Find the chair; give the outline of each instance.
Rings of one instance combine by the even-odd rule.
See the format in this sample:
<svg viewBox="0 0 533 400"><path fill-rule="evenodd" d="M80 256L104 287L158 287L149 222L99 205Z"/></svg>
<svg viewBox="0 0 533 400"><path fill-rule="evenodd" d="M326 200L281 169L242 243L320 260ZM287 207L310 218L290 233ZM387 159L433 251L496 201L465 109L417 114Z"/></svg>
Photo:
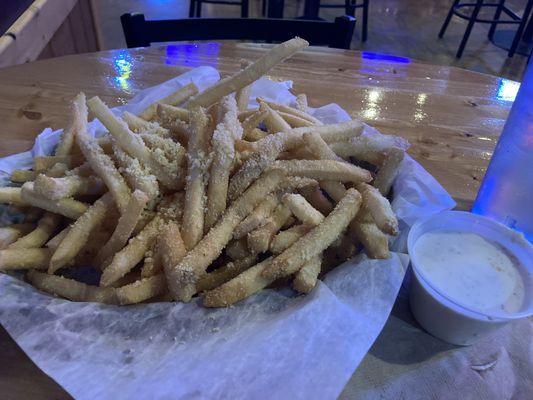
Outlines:
<svg viewBox="0 0 533 400"><path fill-rule="evenodd" d="M295 36L299 36L307 40L313 45L324 45L336 48L349 49L355 26L355 18L347 16L337 17L334 22L297 20L271 19L200 19L196 18L171 20L145 20L144 14L127 14L121 15L121 21L128 48L148 46L154 42L205 40L247 40L273 42L282 42Z"/></svg>
<svg viewBox="0 0 533 400"><path fill-rule="evenodd" d="M505 0L500 0L496 3L484 3L484 0L477 0L471 3L461 3L460 0L454 0L452 5L438 35L441 39L444 35L451 19L455 15L468 21L467 26L456 55L457 59L461 57L470 35L475 22L491 24L488 36L492 40L497 24L514 24L518 26L513 42L508 52L508 57L513 57L529 17L533 4L533 0L528 0L524 13L521 18L517 15L505 5ZM495 14L493 19L478 18L479 12L485 7L492 7L496 8ZM460 10L466 7L473 7L472 13L469 15L462 13ZM500 19L502 12L511 19Z"/></svg>
<svg viewBox="0 0 533 400"><path fill-rule="evenodd" d="M202 3L232 5L236 6L241 5L241 18L247 18L249 11L249 0L234 1L220 0L190 0L189 14L189 18L197 17L201 17L201 13Z"/></svg>
<svg viewBox="0 0 533 400"><path fill-rule="evenodd" d="M355 16L355 12L357 8L362 8L362 35L361 39L364 43L367 39L368 25L368 18L369 0L364 0L360 3L357 3L357 0L345 0L345 5L337 4L319 4L319 8L345 8L345 15Z"/></svg>

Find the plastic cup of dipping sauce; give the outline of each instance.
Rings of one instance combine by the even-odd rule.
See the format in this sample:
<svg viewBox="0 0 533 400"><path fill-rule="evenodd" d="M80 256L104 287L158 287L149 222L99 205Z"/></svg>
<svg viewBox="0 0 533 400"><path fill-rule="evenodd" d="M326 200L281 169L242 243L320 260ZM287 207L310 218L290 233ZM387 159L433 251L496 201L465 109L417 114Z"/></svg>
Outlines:
<svg viewBox="0 0 533 400"><path fill-rule="evenodd" d="M408 248L413 272L410 291L410 305L415 318L427 332L449 343L467 346L511 321L533 315L533 247L522 235L491 219L466 212L447 211L416 222L411 229L408 238Z"/></svg>

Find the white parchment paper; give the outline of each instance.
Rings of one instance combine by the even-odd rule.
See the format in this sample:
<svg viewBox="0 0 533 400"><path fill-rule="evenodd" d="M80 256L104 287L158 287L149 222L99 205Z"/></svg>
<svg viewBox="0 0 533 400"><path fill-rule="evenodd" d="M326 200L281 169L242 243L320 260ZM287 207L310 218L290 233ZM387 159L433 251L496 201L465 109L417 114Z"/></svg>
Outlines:
<svg viewBox="0 0 533 400"><path fill-rule="evenodd" d="M311 294L297 297L290 289L265 290L228 309L203 309L197 300L190 303L156 303L122 307L90 303L74 303L42 293L15 277L0 274L0 322L33 361L77 399L202 399L206 398L227 399L331 399L336 398L382 329L396 298L408 264L404 243L408 228L418 217L453 208L455 203L440 185L412 158L406 157L395 184L393 206L400 219L402 232L391 247L396 251L389 260L369 260L362 254L330 272ZM119 113L125 110L138 113L149 104L192 81L203 89L220 79L218 72L211 67L200 67L160 85L140 92L127 105L114 109ZM32 155L51 154L61 131L46 129L39 136L32 151L0 159L0 177L6 179L14 168L30 168ZM257 96L290 104L295 98L289 91L292 82L274 82L264 78L253 84L252 99ZM351 118L339 106L332 104L313 110L314 115L325 122L339 122ZM102 126L94 121L89 128L94 135L104 134ZM364 135L380 134L367 126Z"/></svg>

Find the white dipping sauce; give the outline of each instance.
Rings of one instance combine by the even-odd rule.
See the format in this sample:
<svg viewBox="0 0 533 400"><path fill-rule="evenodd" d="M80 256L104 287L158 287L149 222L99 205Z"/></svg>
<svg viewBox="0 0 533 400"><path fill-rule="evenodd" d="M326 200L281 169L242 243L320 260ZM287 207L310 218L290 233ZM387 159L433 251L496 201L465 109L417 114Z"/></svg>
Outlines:
<svg viewBox="0 0 533 400"><path fill-rule="evenodd" d="M417 267L436 289L453 300L471 309L483 312L503 312L512 313L518 311L522 306L525 294L523 280L515 264L515 260L508 256L502 248L473 233L445 231L427 232L419 237L414 246L414 251L417 257Z"/></svg>

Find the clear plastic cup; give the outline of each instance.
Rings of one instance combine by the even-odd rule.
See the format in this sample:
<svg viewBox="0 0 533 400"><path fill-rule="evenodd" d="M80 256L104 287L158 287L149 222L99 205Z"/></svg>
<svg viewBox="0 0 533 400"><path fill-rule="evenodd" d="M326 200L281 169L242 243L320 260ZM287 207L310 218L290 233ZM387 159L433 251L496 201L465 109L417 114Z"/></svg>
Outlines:
<svg viewBox="0 0 533 400"><path fill-rule="evenodd" d="M408 238L408 246L413 274L411 282L410 295L410 303L413 314L422 327L431 334L449 343L460 345L468 345L487 335L510 321L533 315L533 247L522 235L498 222L489 218L467 212L447 211L416 222L411 229ZM523 281L525 294L523 303L520 309L512 314L504 311L488 313L476 310L466 304L462 304L451 298L426 277L414 249L416 242L423 234L434 231L453 231L469 233L474 233L489 241L498 244L518 260L516 267Z"/></svg>

